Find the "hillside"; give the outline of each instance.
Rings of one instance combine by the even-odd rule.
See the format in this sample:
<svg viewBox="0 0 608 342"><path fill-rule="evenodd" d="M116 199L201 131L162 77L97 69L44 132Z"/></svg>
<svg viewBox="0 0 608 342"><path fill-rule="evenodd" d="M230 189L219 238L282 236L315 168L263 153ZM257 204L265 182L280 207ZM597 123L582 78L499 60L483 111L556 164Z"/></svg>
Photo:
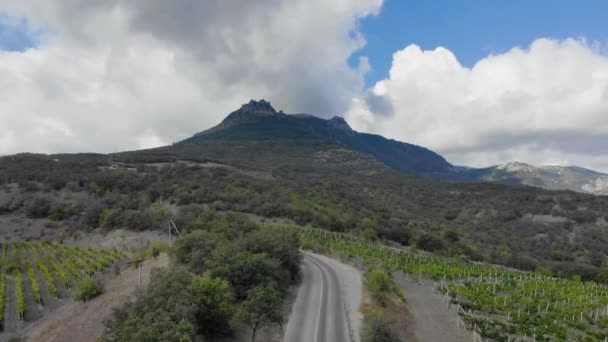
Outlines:
<svg viewBox="0 0 608 342"><path fill-rule="evenodd" d="M420 176L453 181L484 181L528 185L553 190L568 190L599 195L608 195L608 175L577 167L537 166L521 163L512 163L484 168L455 167L440 155L423 147L385 138L381 136L354 131L343 118L337 116L327 120L308 114L286 114L281 111L277 112L269 102L252 100L230 114L218 125L198 133L189 138L170 146L144 151L117 154L122 160L170 161L180 159L204 161L216 161L271 172L284 166L306 168L325 168L334 163L333 167L339 167L346 162L349 169L359 166L357 172L371 174L381 172L387 168Z"/></svg>
<svg viewBox="0 0 608 342"><path fill-rule="evenodd" d="M268 103L260 101L247 104L232 113L219 125L171 146L109 155L89 154L34 155L24 154L0 158L0 178L4 184L0 202L0 213L14 222L24 217L48 221L59 230L75 231L101 227L106 230L121 228L137 230L160 228L168 215L187 226L195 213L215 213L238 212L253 215L260 221L270 219L365 235L468 260L481 260L524 269L534 269L541 265L560 275L579 274L585 279L600 279L607 274L605 259L608 254L608 198L567 191L553 191L516 184L500 184L492 182L451 182L404 173L406 169L418 174L427 175L451 170L451 165L438 155L423 148L353 131L340 119L325 120L307 115L288 115L274 110Z"/></svg>

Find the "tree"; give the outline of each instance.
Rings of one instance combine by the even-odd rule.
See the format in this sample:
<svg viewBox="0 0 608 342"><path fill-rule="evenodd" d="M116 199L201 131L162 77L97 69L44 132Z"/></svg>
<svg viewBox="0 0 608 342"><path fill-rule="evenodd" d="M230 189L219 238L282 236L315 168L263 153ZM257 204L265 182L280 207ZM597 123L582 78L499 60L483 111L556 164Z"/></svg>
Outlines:
<svg viewBox="0 0 608 342"><path fill-rule="evenodd" d="M289 271L291 280L296 280L299 276L301 260L301 255L298 249L300 242L299 238L294 230L288 230L278 226L262 226L261 228L250 235L245 244L247 250L256 253L264 253L273 258L280 261L282 268Z"/></svg>
<svg viewBox="0 0 608 342"><path fill-rule="evenodd" d="M219 278L215 278L205 275L204 277L196 276L193 278L191 288L196 309L195 317L199 332L206 336L213 336L227 333L231 328L231 321L234 315L233 298L227 281Z"/></svg>
<svg viewBox="0 0 608 342"><path fill-rule="evenodd" d="M238 247L229 245L220 247L215 250L207 261L206 266L212 276L226 279L231 285L238 300L245 298L250 290L260 285L273 281L278 284L285 285L289 283L287 274L281 267L278 261L269 257L265 254L253 253L246 251L240 251Z"/></svg>
<svg viewBox="0 0 608 342"><path fill-rule="evenodd" d="M251 291L241 306L238 313L238 318L248 324L252 331L252 336L251 341L255 342L255 338L257 331L261 328L275 325L280 327L283 323L282 306L282 296L275 284L269 284L256 287Z"/></svg>
<svg viewBox="0 0 608 342"><path fill-rule="evenodd" d="M171 252L172 257L179 263L188 264L194 273L201 274L205 271L205 261L218 246L226 241L225 238L217 234L202 230L196 230L181 236L176 240Z"/></svg>
<svg viewBox="0 0 608 342"><path fill-rule="evenodd" d="M168 271L164 269L153 269L150 282L144 291L138 294L135 301L129 301L120 307L114 309L111 318L105 322L106 328L105 340L110 341L191 341L195 331L193 322L196 312L191 287L194 278L190 273L183 271Z"/></svg>

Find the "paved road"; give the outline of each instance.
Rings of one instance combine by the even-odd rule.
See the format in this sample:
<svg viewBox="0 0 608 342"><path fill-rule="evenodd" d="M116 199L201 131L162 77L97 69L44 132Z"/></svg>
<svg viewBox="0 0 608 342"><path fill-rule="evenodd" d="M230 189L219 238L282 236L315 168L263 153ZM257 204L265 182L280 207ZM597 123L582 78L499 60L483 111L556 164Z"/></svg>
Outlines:
<svg viewBox="0 0 608 342"><path fill-rule="evenodd" d="M341 287L337 272L331 264L311 254L305 253L303 260L303 275L302 284L299 290L296 301L292 310L287 327L284 342L350 342L350 335L342 297Z"/></svg>

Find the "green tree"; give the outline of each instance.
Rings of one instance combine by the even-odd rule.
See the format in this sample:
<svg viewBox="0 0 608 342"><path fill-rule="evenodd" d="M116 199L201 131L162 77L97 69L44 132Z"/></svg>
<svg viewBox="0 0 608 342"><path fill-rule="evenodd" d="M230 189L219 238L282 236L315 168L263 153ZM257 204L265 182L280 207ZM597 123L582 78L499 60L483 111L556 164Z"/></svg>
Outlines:
<svg viewBox="0 0 608 342"><path fill-rule="evenodd" d="M251 341L255 342L255 337L260 328L274 326L281 326L284 320L282 312L282 296L280 290L274 285L268 285L259 286L252 290L242 304L238 312L238 318L248 324L252 331Z"/></svg>
<svg viewBox="0 0 608 342"><path fill-rule="evenodd" d="M202 274L205 270L205 263L213 251L221 244L226 242L225 238L217 234L202 230L196 230L179 237L175 242L170 254L174 260L183 264L188 264L191 270L198 274Z"/></svg>
<svg viewBox="0 0 608 342"><path fill-rule="evenodd" d="M285 285L289 283L288 279L289 275L281 267L278 261L269 257L265 254L253 253L246 251L240 251L238 247L229 245L220 247L215 250L207 261L206 266L212 276L226 279L231 285L238 300L246 297L249 291L257 286L273 281L277 282L278 284Z"/></svg>
<svg viewBox="0 0 608 342"><path fill-rule="evenodd" d="M170 319L171 313L161 309L147 313L143 315L130 315L125 321L121 323L121 329L111 334L106 334L101 341L113 341L120 342L124 341L143 342L162 342L166 341L185 342L189 342L193 340L195 330L193 325L189 321L183 320L176 322Z"/></svg>
<svg viewBox="0 0 608 342"><path fill-rule="evenodd" d="M168 271L164 269L157 269L152 272L151 280L144 292L140 293L134 301L127 302L119 308L115 308L110 319L106 321L106 331L105 340L110 341L190 341L194 335L195 327L193 323L196 312L196 308L193 297L191 287L194 278L190 273L183 271Z"/></svg>
<svg viewBox="0 0 608 342"><path fill-rule="evenodd" d="M212 277L205 275L204 277L194 276L191 287L196 312L195 317L199 332L206 336L213 336L228 333L231 328L231 322L234 315L233 297L227 281L222 279Z"/></svg>
<svg viewBox="0 0 608 342"><path fill-rule="evenodd" d="M299 276L301 259L300 253L298 249L300 242L295 230L287 230L283 227L275 226L263 226L258 230L249 235L245 244L247 250L256 253L264 253L280 262L283 269L288 270L292 280L296 280Z"/></svg>

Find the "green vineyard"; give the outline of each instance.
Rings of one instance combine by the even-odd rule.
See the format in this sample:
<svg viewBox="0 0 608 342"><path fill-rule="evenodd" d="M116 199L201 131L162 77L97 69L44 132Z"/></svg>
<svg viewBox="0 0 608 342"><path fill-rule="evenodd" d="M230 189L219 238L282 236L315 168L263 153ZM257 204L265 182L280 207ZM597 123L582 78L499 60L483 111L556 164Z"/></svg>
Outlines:
<svg viewBox="0 0 608 342"><path fill-rule="evenodd" d="M44 307L46 301L65 297L76 282L83 278L92 276L96 273L105 270L113 263L125 257L123 253L117 250L111 251L103 249L72 247L48 241L35 242L31 241L19 241L0 244L0 331L4 330L7 318L13 315L19 320L24 320L29 311L37 311ZM8 306L13 298L14 307Z"/></svg>
<svg viewBox="0 0 608 342"><path fill-rule="evenodd" d="M608 341L608 285L589 282L583 282L543 276L482 263L467 263L419 252L395 248L354 237L350 235L309 228L295 228L298 232L303 244L338 254L347 259L361 260L365 265L382 267L392 271L401 271L417 279L427 277L433 280L435 290L442 294L451 309L456 310L462 323L485 340L498 341Z"/></svg>

